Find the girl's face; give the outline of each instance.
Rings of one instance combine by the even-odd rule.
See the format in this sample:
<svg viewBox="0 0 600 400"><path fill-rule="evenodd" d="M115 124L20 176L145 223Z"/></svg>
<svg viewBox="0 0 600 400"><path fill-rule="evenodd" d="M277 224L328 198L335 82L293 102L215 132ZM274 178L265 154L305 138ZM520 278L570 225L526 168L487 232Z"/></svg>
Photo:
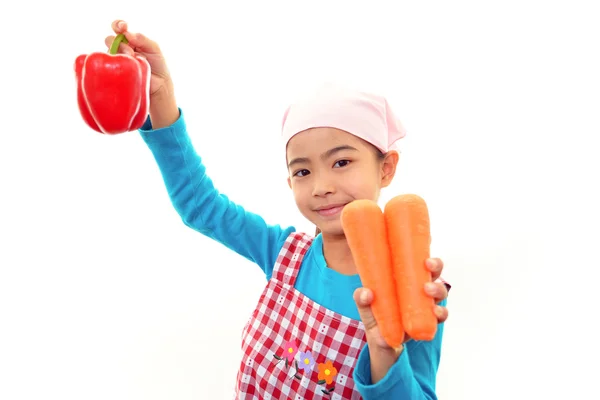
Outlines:
<svg viewBox="0 0 600 400"><path fill-rule="evenodd" d="M301 213L325 234L332 235L343 235L340 219L341 209L351 201L358 199L378 200L381 188L388 186L393 179L398 161L398 153L392 150L385 156L379 155L377 149L369 143L347 132L333 128L313 128L297 134L289 141L287 148L287 158L289 175L288 182L294 194L296 203Z"/></svg>

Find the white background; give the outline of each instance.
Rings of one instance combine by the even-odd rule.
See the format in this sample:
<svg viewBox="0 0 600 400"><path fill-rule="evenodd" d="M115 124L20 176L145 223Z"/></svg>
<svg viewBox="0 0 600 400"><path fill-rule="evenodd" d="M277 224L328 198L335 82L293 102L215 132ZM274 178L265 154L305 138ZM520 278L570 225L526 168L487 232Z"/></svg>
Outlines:
<svg viewBox="0 0 600 400"><path fill-rule="evenodd" d="M181 1L109 1L93 3L40 2L4 2L0 7L2 41L0 104L0 399L229 399L238 367L241 330L265 283L259 268L184 226L172 207L151 154L136 132L113 137L102 136L86 128L77 112L73 63L78 54L104 50L112 19L126 18L131 28L159 41L166 55L193 140L218 188L248 209L262 214L267 220L313 231L297 212L285 180L284 156L278 150L278 131L284 106L302 90L329 78L364 86L387 95L410 133L404 142L398 178L381 201L403 192L417 192L428 201L432 218L433 254L445 260L445 277L453 283L438 380L438 398L452 400L573 398L599 398L596 384L600 351L597 343L598 237L598 140L600 111L599 15L593 1L411 2L309 2L305 1L195 2L193 10Z"/></svg>

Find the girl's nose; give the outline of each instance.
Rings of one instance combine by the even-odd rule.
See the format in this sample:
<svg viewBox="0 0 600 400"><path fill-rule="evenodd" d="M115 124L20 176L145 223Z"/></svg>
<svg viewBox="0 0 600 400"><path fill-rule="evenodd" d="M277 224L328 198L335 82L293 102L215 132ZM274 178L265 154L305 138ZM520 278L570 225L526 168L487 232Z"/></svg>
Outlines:
<svg viewBox="0 0 600 400"><path fill-rule="evenodd" d="M313 192L313 196L318 197L322 197L331 194L335 193L335 187L332 180L323 178L322 176L317 179L315 179L314 183Z"/></svg>

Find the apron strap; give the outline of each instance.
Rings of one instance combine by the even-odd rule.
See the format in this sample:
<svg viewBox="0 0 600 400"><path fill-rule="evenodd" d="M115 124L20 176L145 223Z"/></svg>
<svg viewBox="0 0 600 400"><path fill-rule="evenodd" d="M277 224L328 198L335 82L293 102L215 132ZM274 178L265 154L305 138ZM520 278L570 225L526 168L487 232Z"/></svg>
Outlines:
<svg viewBox="0 0 600 400"><path fill-rule="evenodd" d="M285 241L280 251L273 270L272 279L283 284L284 287L293 287L301 265L304 256L312 243L314 238L308 234L297 232L292 232Z"/></svg>

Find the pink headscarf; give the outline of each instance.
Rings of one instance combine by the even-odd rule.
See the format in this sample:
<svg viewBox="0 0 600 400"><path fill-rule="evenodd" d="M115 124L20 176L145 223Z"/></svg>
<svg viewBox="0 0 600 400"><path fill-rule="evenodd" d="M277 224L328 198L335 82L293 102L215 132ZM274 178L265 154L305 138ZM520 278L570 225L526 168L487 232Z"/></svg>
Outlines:
<svg viewBox="0 0 600 400"><path fill-rule="evenodd" d="M386 99L382 96L350 89L334 84L325 84L318 90L308 97L291 105L285 112L282 125L282 135L285 145L294 135L308 129L318 127L328 127L340 129L356 136L370 143L384 153L397 149L397 141L405 136L406 132L401 123L394 115Z"/></svg>

